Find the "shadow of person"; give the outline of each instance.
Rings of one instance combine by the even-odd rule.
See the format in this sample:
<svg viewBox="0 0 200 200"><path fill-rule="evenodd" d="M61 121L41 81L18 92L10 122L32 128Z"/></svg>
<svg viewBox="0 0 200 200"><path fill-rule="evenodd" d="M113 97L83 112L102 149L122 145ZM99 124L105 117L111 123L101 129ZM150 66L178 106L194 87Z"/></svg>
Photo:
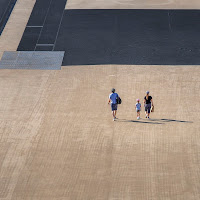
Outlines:
<svg viewBox="0 0 200 200"><path fill-rule="evenodd" d="M118 119L117 122L126 122L129 123L127 122L131 123L129 122L134 123L149 124L163 124L165 123L158 122L144 121L140 120L142 119L138 120L130 120L122 119Z"/></svg>
<svg viewBox="0 0 200 200"><path fill-rule="evenodd" d="M170 119L148 119L151 121L155 121L168 122L173 122L186 123L194 123L191 121L178 120Z"/></svg>

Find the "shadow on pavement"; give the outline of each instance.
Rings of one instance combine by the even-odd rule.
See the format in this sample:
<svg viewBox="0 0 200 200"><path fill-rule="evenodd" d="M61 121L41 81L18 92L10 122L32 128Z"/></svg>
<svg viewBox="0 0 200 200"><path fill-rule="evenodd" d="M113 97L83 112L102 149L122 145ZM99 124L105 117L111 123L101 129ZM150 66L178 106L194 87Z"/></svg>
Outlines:
<svg viewBox="0 0 200 200"><path fill-rule="evenodd" d="M143 121L143 119L137 120L132 120L122 119L118 119L117 122L131 122L136 123L151 124L165 124L167 122L171 122L186 123L194 123L191 121L175 120L173 119L153 119L149 118L151 119L145 119L148 121Z"/></svg>
<svg viewBox="0 0 200 200"><path fill-rule="evenodd" d="M117 122L127 122L138 123L151 124L163 124L165 123L157 122L151 122L150 120L148 121L143 121L139 120L141 121L137 120L130 120L122 119L118 119Z"/></svg>
<svg viewBox="0 0 200 200"><path fill-rule="evenodd" d="M150 121L154 121L167 122L173 122L186 123L194 123L191 121L185 121L181 120L167 119L150 119Z"/></svg>

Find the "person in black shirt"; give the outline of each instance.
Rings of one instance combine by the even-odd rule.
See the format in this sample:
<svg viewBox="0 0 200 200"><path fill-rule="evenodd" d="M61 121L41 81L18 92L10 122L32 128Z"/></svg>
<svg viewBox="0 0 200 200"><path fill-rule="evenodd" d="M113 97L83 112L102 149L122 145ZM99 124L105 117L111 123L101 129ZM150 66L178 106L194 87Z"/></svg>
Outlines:
<svg viewBox="0 0 200 200"><path fill-rule="evenodd" d="M150 118L149 117L151 110L151 106L153 106L153 100L151 96L149 94L149 90L148 92L147 90L146 95L144 98L144 104L145 110L146 118Z"/></svg>

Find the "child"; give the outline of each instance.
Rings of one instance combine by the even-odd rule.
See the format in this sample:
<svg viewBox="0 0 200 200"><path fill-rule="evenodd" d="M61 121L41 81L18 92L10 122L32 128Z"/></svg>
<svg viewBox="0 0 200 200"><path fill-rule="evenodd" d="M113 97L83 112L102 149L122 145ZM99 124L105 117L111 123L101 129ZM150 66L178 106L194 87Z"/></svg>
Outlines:
<svg viewBox="0 0 200 200"><path fill-rule="evenodd" d="M139 120L140 119L140 115L141 107L140 100L139 99L135 100L138 102L135 104L135 108L137 113L137 119Z"/></svg>

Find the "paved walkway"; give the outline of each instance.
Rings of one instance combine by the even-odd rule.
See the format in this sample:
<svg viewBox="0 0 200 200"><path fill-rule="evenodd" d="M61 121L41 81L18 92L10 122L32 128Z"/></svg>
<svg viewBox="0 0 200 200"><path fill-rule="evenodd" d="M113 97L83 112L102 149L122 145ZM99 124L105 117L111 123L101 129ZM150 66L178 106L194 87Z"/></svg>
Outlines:
<svg viewBox="0 0 200 200"><path fill-rule="evenodd" d="M200 109L199 93L200 83L199 78L200 70L199 66L164 66L103 65L99 66L63 66L61 71L25 70L0 70L0 185L0 200L104 200L200 200L200 161L199 157L200 149ZM13 12L0 39L0 56L3 51L16 51L36 0L18 0ZM151 120L144 119L144 109L141 114L142 119L137 122L134 107L136 97L142 99L146 90L150 90L155 102L155 112L151 116ZM110 108L107 104L107 98L111 87L115 87L122 98L123 104L119 107L118 120L113 123L111 115Z"/></svg>
<svg viewBox="0 0 200 200"><path fill-rule="evenodd" d="M13 200L31 199L36 200L53 199L58 200L63 199L76 200L89 199L93 200L106 199L130 200L134 199L145 200L149 199L154 200L196 200L200 198L199 190L200 186L199 178L200 171L199 148L200 138L199 110L200 104L198 97L200 84L199 80L200 66L139 66L78 66L76 67L63 67L61 71L1 70L0 77L0 125L0 170L0 199ZM144 108L141 114L142 119L137 122L134 107L136 97L142 99L147 88L152 94L155 104L155 112L151 116L151 120L144 119ZM119 108L119 120L115 122L112 121L110 108L107 104L107 98L111 87L116 88L123 100L123 104Z"/></svg>

